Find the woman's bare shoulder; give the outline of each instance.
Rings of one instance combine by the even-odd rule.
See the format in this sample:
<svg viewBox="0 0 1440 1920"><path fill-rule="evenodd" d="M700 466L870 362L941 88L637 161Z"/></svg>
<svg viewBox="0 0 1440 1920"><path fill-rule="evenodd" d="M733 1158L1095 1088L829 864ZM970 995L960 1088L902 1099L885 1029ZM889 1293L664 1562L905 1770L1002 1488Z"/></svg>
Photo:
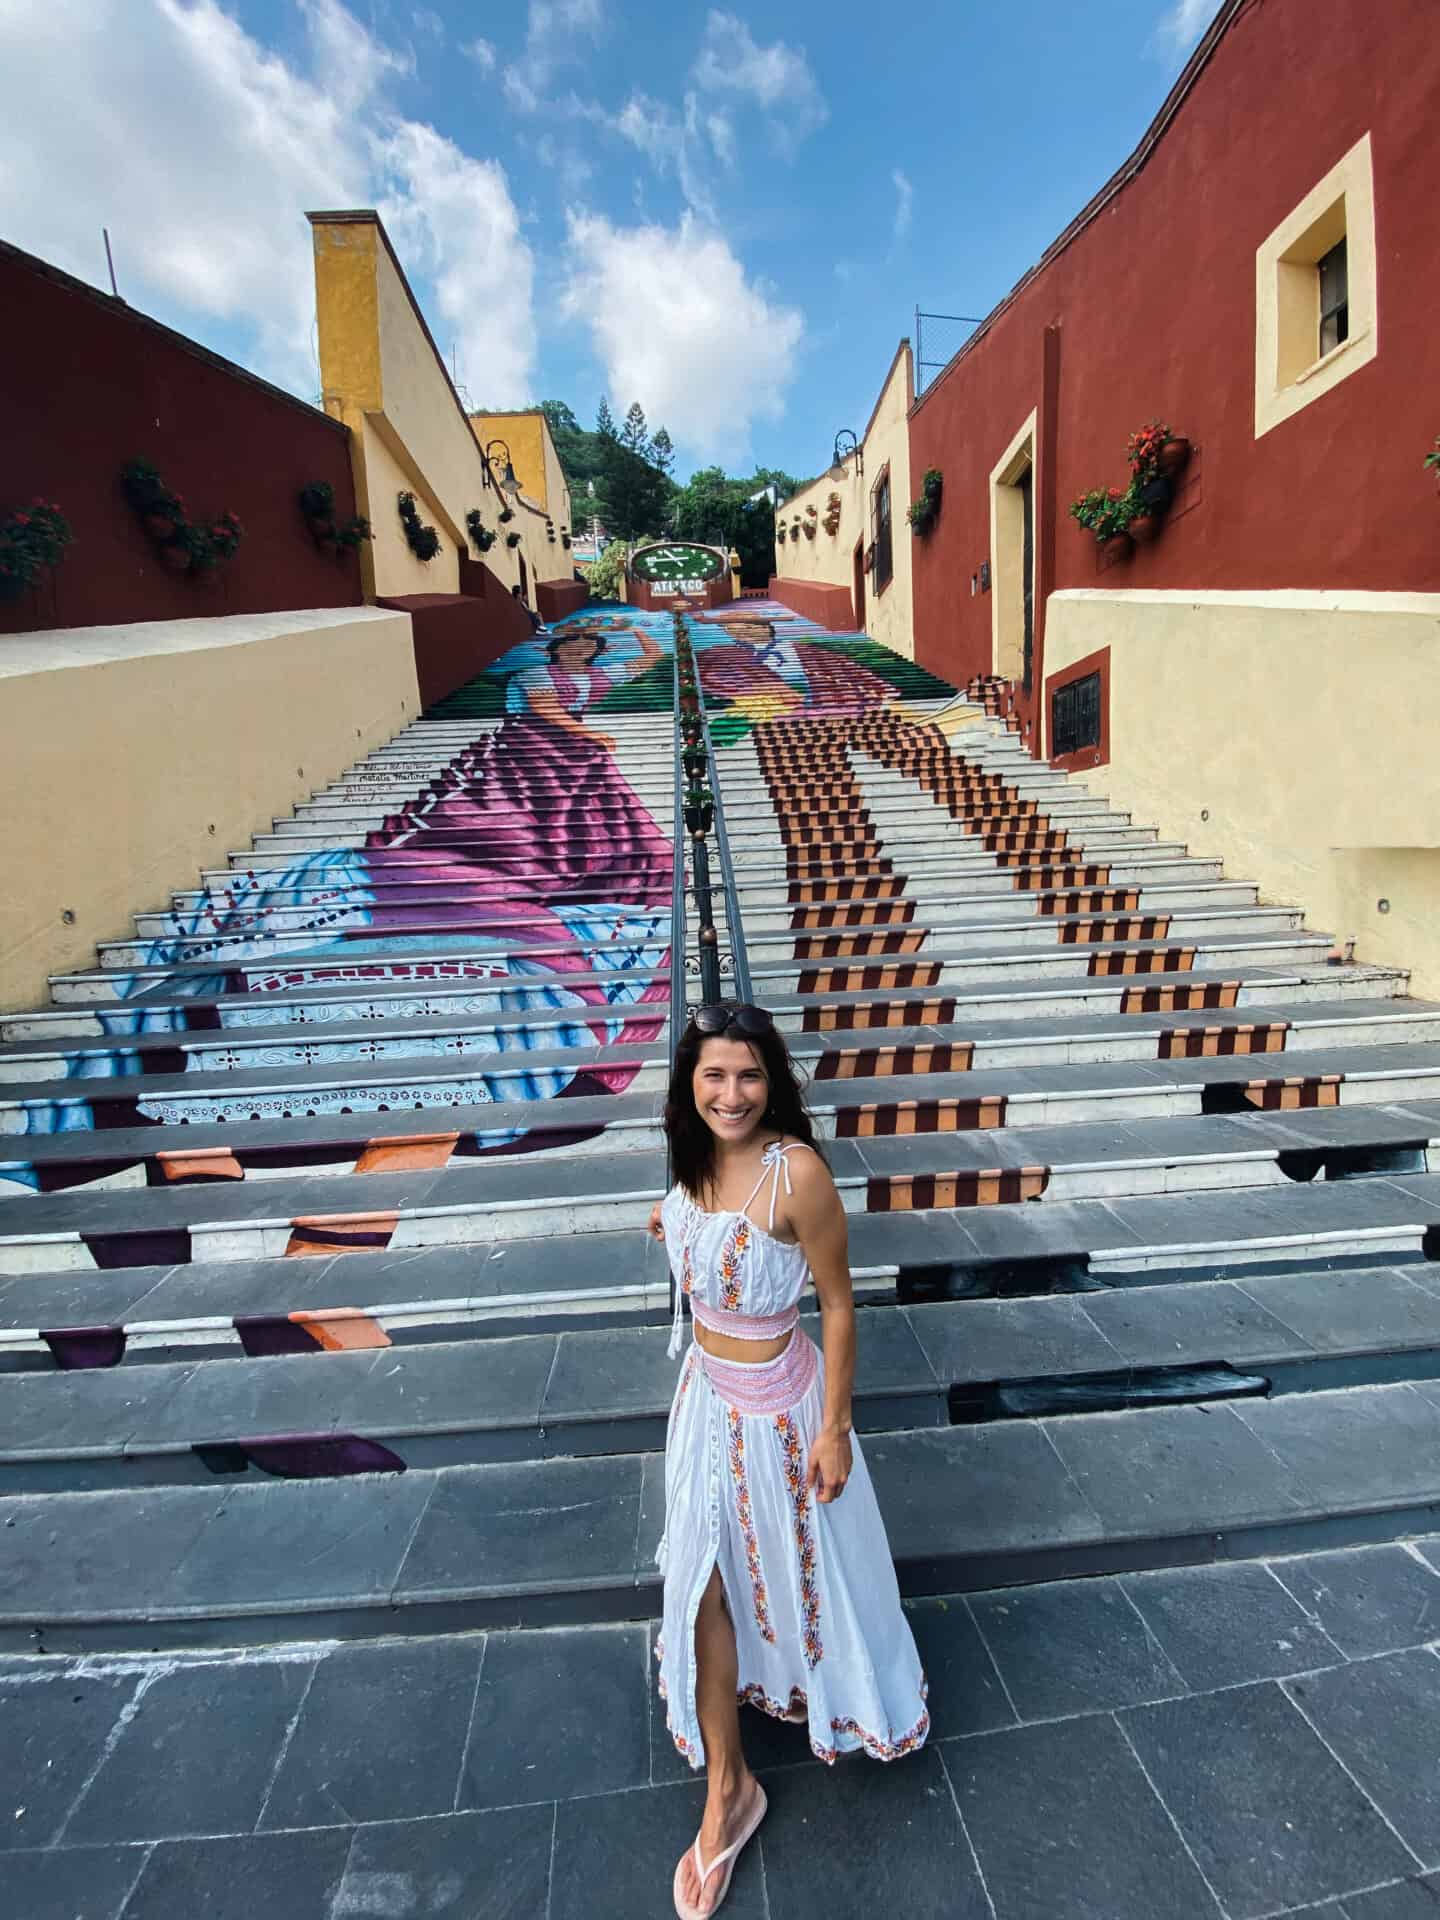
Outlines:
<svg viewBox="0 0 1440 1920"><path fill-rule="evenodd" d="M833 1188L833 1178L827 1165L817 1150L802 1142L783 1139L778 1143L783 1151L792 1186L797 1193L810 1194Z"/></svg>

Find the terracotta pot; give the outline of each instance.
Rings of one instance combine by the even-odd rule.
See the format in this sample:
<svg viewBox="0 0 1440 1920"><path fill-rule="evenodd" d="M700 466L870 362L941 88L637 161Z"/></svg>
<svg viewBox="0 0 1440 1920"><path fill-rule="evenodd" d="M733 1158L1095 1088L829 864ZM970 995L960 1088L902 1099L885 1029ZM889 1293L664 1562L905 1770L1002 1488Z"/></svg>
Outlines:
<svg viewBox="0 0 1440 1920"><path fill-rule="evenodd" d="M1189 460L1192 445L1187 438L1177 437L1166 441L1161 448L1158 458L1158 465L1162 473L1173 474L1181 470Z"/></svg>
<svg viewBox="0 0 1440 1920"><path fill-rule="evenodd" d="M1146 513L1135 517L1129 523L1126 531L1129 539L1138 544L1147 544L1156 538L1160 530L1160 521L1158 515L1153 513Z"/></svg>
<svg viewBox="0 0 1440 1920"><path fill-rule="evenodd" d="M307 525L314 539L321 543L333 543L335 536L335 522L327 516L313 515L307 517Z"/></svg>
<svg viewBox="0 0 1440 1920"><path fill-rule="evenodd" d="M1099 550L1101 555L1111 562L1127 558L1133 551L1132 542L1128 532L1119 532L1100 543Z"/></svg>
<svg viewBox="0 0 1440 1920"><path fill-rule="evenodd" d="M146 533L151 539L162 543L169 542L173 537L175 529L175 521L172 515L159 512L147 512L142 517L142 524Z"/></svg>
<svg viewBox="0 0 1440 1920"><path fill-rule="evenodd" d="M188 573L192 566L192 556L188 548L181 544L172 542L158 548L159 558L168 571L178 574Z"/></svg>

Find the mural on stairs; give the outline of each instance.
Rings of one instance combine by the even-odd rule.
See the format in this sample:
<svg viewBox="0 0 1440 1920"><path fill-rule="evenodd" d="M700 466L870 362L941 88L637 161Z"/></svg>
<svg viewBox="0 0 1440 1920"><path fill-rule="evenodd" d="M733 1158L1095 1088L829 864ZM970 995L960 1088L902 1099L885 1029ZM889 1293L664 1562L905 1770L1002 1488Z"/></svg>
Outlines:
<svg viewBox="0 0 1440 1920"><path fill-rule="evenodd" d="M346 776L338 794L315 800L226 884L177 896L173 911L138 915L139 938L104 953L93 1017L106 1044L69 1049L64 1093L10 1105L0 1127L31 1135L485 1105L522 1103L618 1092L636 1084L644 1044L659 1036L667 1003L672 862L668 802L637 794L603 725L607 715L668 715L673 708L672 616L594 605L519 645L424 716L446 734L406 738ZM833 637L772 602L748 602L717 620L688 617L717 745L741 739L757 721L798 711L854 715L909 695L947 695L949 687L861 635ZM303 1164L299 1147L144 1154L153 1179L234 1179ZM309 1067L337 1066L324 1085L80 1092L73 1083ZM438 1135L424 1163L572 1142L578 1134L553 1122ZM473 1034L286 1037L275 1028L434 1016L510 1016ZM10 1161L0 1175L10 1192L113 1179L120 1164L105 1160L85 1175ZM349 1138L326 1150L326 1165L369 1170L401 1150L396 1142ZM400 1055L400 1079L345 1074ZM125 1044L165 1033L197 1037L173 1048ZM620 1051L564 1058L600 1044ZM504 1052L535 1056L496 1065ZM455 1055L490 1055L471 1067Z"/></svg>

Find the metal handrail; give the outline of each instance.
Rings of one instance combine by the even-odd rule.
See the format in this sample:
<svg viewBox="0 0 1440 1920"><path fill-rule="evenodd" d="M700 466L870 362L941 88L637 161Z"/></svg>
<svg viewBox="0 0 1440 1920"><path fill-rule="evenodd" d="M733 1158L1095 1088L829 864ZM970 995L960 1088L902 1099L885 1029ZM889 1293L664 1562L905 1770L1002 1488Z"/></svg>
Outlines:
<svg viewBox="0 0 1440 1920"><path fill-rule="evenodd" d="M711 736L707 707L699 665L699 654L697 649L695 679L714 804L714 820L726 914L736 998L743 1003L752 1003L752 989L743 926L741 921L731 853L726 828L720 776Z"/></svg>
<svg viewBox="0 0 1440 1920"><path fill-rule="evenodd" d="M670 969L669 1058L672 1065L688 1017L685 985L686 943L685 869L685 837L683 813L684 778L681 757L678 654L672 653L672 689L673 839Z"/></svg>

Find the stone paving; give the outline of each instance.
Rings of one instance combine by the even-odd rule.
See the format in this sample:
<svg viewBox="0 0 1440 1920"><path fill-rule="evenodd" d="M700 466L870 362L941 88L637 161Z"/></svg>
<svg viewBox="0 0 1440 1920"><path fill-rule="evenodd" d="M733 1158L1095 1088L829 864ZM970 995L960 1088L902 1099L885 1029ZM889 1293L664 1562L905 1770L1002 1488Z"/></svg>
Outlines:
<svg viewBox="0 0 1440 1920"><path fill-rule="evenodd" d="M747 1714L747 1746L770 1794L770 1817L738 1869L726 1911L738 1920L824 1920L888 1912L937 1920L1252 1920L1311 1911L1338 1920L1414 1920L1440 1913L1440 1534L1412 1542L907 1602L930 1679L933 1735L922 1753L888 1767L854 1756L828 1769L810 1759L802 1732ZM670 1743L650 1677L646 1626L625 1624L163 1656L17 1657L0 1664L0 1800L5 1911L25 1920L243 1920L267 1911L288 1920L485 1916L485 1920L666 1920L671 1868L698 1819L704 1793Z"/></svg>

